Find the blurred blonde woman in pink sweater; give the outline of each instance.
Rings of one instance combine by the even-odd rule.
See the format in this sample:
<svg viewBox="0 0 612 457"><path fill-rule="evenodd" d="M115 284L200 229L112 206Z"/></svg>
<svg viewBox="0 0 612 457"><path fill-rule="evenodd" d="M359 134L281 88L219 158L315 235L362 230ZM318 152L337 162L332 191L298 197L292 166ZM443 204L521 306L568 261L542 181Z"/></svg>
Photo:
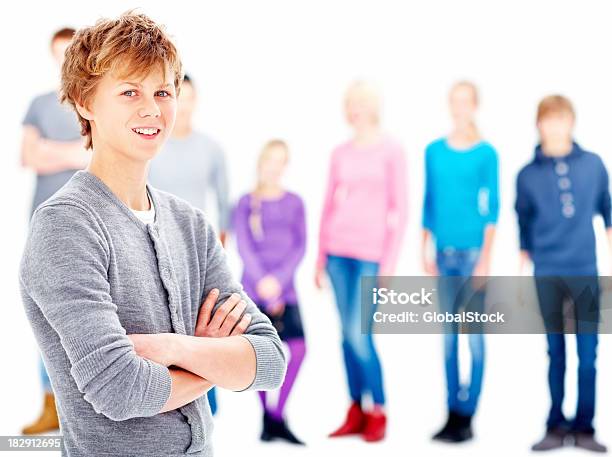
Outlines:
<svg viewBox="0 0 612 457"><path fill-rule="evenodd" d="M351 403L344 423L329 436L334 437L359 434L367 441L379 441L384 438L386 429L385 399L381 366L370 330L366 335L361 332L360 276L390 275L394 273L407 216L406 165L402 147L382 131L380 125L380 99L375 89L366 82L355 82L347 90L344 107L346 118L354 133L352 138L334 149L332 154L328 181L320 225L319 250L315 280L317 287L321 288L327 271L334 291L342 327L342 345ZM361 403L365 395L370 395L373 407L365 412Z"/></svg>

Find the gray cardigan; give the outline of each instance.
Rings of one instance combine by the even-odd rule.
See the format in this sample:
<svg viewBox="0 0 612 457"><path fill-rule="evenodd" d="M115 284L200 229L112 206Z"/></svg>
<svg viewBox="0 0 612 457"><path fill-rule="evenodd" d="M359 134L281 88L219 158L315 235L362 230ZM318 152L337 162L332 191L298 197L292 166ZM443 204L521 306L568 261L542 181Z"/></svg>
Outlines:
<svg viewBox="0 0 612 457"><path fill-rule="evenodd" d="M275 389L282 383L286 367L281 342L269 319L259 311L230 274L223 249L203 213L178 198L148 186L157 213L153 224L145 225L112 192L101 180L86 171L79 171L58 193L39 207L33 216L20 268L20 280L25 309L42 353L55 392L64 444L62 456L212 456L211 437L212 419L206 395L179 409L159 414L172 389L168 368L138 356L126 334L170 332L193 335L201 302L211 289L218 288L221 293L217 307L236 291L248 302L247 312L254 317L244 337L253 345L257 360L256 376L249 390Z"/></svg>

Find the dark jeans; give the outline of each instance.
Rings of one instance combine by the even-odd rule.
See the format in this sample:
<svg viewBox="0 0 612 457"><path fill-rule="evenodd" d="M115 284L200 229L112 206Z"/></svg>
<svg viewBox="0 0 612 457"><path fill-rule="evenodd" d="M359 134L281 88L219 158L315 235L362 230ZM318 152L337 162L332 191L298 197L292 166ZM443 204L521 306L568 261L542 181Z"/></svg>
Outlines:
<svg viewBox="0 0 612 457"><path fill-rule="evenodd" d="M536 277L536 286L540 308L544 321L547 335L549 362L548 380L551 398L551 407L547 421L547 429L561 427L570 428L575 431L594 433L593 422L595 410L596 370L596 353L598 341L599 291L598 277L594 276L583 277ZM563 303L568 299L573 302L578 357L579 361L578 372L578 398L576 415L571 424L564 416L562 410L566 361L565 341L563 315Z"/></svg>

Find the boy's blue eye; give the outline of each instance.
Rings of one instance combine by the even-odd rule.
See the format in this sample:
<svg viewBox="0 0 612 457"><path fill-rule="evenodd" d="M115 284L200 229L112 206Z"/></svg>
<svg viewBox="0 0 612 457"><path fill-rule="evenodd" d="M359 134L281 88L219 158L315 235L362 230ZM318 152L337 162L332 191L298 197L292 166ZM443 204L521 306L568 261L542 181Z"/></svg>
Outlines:
<svg viewBox="0 0 612 457"><path fill-rule="evenodd" d="M165 90L161 90L156 92L156 96L167 97L171 96L170 92L169 92ZM135 96L137 91L133 90L127 90L121 94L131 98Z"/></svg>

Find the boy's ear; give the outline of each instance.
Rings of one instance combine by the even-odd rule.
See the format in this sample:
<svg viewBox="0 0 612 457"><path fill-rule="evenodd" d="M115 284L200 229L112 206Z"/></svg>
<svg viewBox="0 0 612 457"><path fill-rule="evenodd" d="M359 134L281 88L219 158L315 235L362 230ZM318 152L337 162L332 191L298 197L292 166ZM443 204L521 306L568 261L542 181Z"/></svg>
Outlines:
<svg viewBox="0 0 612 457"><path fill-rule="evenodd" d="M541 129L541 121L537 121L536 124L536 128L539 132Z"/></svg>
<svg viewBox="0 0 612 457"><path fill-rule="evenodd" d="M93 118L91 111L82 105L78 103L75 103L75 105L76 109L80 116L89 121L91 121Z"/></svg>

